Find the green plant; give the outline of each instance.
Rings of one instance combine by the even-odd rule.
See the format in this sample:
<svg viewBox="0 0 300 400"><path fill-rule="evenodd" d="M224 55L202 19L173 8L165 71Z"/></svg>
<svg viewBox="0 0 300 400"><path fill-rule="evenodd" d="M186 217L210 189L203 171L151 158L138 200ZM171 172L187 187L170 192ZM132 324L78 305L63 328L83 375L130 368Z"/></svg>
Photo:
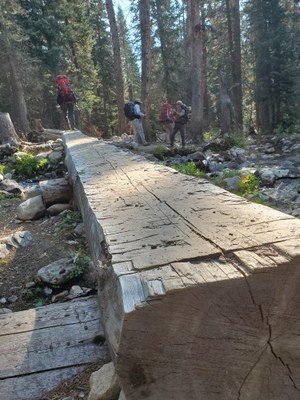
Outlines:
<svg viewBox="0 0 300 400"><path fill-rule="evenodd" d="M80 212L78 211L67 211L63 218L63 224L70 225L74 226L81 222L82 222L82 217Z"/></svg>
<svg viewBox="0 0 300 400"><path fill-rule="evenodd" d="M71 253L75 267L70 276L71 279L75 279L79 278L87 272L89 264L91 260L90 257L80 251L76 253Z"/></svg>
<svg viewBox="0 0 300 400"><path fill-rule="evenodd" d="M3 175L5 174L7 169L6 165L0 164L0 174Z"/></svg>
<svg viewBox="0 0 300 400"><path fill-rule="evenodd" d="M227 142L228 140L229 147L234 147L244 148L246 147L248 143L248 139L245 135L236 133L234 133L227 137Z"/></svg>
<svg viewBox="0 0 300 400"><path fill-rule="evenodd" d="M203 133L203 137L205 141L209 142L214 140L218 138L220 135L220 133L219 129L213 129L213 128L209 131L207 131Z"/></svg>
<svg viewBox="0 0 300 400"><path fill-rule="evenodd" d="M211 182L218 186L223 187L225 187L224 180L228 178L231 178L235 176L240 176L240 171L228 169L224 169L221 173L221 174L217 176L213 176L209 178Z"/></svg>
<svg viewBox="0 0 300 400"><path fill-rule="evenodd" d="M172 151L164 146L162 145L158 145L153 149L152 154L158 159L162 161L166 158L164 157L170 156L172 153Z"/></svg>
<svg viewBox="0 0 300 400"><path fill-rule="evenodd" d="M197 168L194 162L189 162L185 164L176 164L171 167L175 169L179 172L188 175L190 175L203 178L206 177L206 173L202 171Z"/></svg>
<svg viewBox="0 0 300 400"><path fill-rule="evenodd" d="M31 154L26 154L21 157L17 157L12 163L12 167L17 175L20 176L27 178L30 178L35 176L39 173L45 170L48 164L48 160L44 158L44 159L39 160L38 158Z"/></svg>
<svg viewBox="0 0 300 400"><path fill-rule="evenodd" d="M261 185L261 181L259 178L252 174L251 174L241 177L240 184L240 192L243 194L247 195L252 194L256 194L258 191Z"/></svg>
<svg viewBox="0 0 300 400"><path fill-rule="evenodd" d="M41 307L45 305L46 305L46 300L42 298L39 298L35 300L33 306L34 304L34 308Z"/></svg>

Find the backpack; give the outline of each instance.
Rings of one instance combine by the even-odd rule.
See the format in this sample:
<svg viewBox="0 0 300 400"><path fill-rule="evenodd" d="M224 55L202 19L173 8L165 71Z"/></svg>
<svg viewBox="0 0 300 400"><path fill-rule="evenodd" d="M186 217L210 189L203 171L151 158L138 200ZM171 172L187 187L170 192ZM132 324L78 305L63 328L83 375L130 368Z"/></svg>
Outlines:
<svg viewBox="0 0 300 400"><path fill-rule="evenodd" d="M135 105L132 101L128 101L124 106L124 115L131 121L137 118L134 111L134 105Z"/></svg>
<svg viewBox="0 0 300 400"><path fill-rule="evenodd" d="M187 106L184 104L181 106L182 108L185 112L185 114L181 117L180 118L181 122L185 124L186 123L189 121L189 117L188 114L189 110Z"/></svg>
<svg viewBox="0 0 300 400"><path fill-rule="evenodd" d="M60 74L61 75L57 75L56 80L57 85L61 96L67 101L73 101L73 92L68 78L66 75Z"/></svg>
<svg viewBox="0 0 300 400"><path fill-rule="evenodd" d="M164 122L173 122L172 107L170 104L165 103L161 105L159 121L163 123Z"/></svg>

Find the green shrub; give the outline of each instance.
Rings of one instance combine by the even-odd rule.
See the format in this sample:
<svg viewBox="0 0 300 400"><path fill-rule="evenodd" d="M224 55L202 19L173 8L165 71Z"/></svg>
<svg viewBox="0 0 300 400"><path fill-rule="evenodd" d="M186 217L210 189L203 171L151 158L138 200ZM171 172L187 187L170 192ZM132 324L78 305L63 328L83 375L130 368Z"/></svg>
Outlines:
<svg viewBox="0 0 300 400"><path fill-rule="evenodd" d="M190 175L203 178L207 176L206 175L205 172L202 171L197 168L194 162L189 162L185 164L176 164L171 167L175 169L179 172L188 175Z"/></svg>
<svg viewBox="0 0 300 400"><path fill-rule="evenodd" d="M162 161L168 156L172 155L172 151L164 146L162 145L157 145L153 150L152 154L158 159Z"/></svg>
<svg viewBox="0 0 300 400"><path fill-rule="evenodd" d="M63 223L67 225L75 226L79 223L82 222L82 217L80 211L72 211L68 210L64 216L63 219Z"/></svg>
<svg viewBox="0 0 300 400"><path fill-rule="evenodd" d="M258 192L261 185L261 181L259 178L252 174L251 174L241 177L240 184L240 192L245 195L254 194L255 194Z"/></svg>
<svg viewBox="0 0 300 400"><path fill-rule="evenodd" d="M32 154L28 154L18 158L12 163L12 167L15 171L15 174L22 177L29 178L35 177L37 174L43 172L46 168L48 164L48 160L46 159L42 159L40 160Z"/></svg>
<svg viewBox="0 0 300 400"><path fill-rule="evenodd" d="M88 267L91 260L91 258L80 251L76 253L72 253L72 258L73 256L74 260L75 267L70 277L71 279L75 279L79 278L83 275L88 271Z"/></svg>
<svg viewBox="0 0 300 400"><path fill-rule="evenodd" d="M7 167L5 165L1 164L0 165L0 174L3 175L6 173Z"/></svg>

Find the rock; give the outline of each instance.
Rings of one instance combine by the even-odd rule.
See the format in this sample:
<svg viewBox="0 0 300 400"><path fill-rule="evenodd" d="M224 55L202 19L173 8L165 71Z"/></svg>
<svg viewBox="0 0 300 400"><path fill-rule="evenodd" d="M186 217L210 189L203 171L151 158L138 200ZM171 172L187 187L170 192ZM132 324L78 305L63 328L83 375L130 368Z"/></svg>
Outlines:
<svg viewBox="0 0 300 400"><path fill-rule="evenodd" d="M32 236L30 232L28 231L16 231L12 236L12 240L14 244L14 247L26 247L30 244L32 240Z"/></svg>
<svg viewBox="0 0 300 400"><path fill-rule="evenodd" d="M8 300L10 303L14 303L18 300L18 296L14 295L13 295L9 297Z"/></svg>
<svg viewBox="0 0 300 400"><path fill-rule="evenodd" d="M230 178L225 178L224 181L225 182L228 189L229 190L235 191L239 190L240 181L240 177L239 176L235 176Z"/></svg>
<svg viewBox="0 0 300 400"><path fill-rule="evenodd" d="M52 216L55 216L66 210L71 210L71 207L69 203L57 203L47 208L47 212Z"/></svg>
<svg viewBox="0 0 300 400"><path fill-rule="evenodd" d="M46 209L41 195L40 195L29 199L19 205L17 209L17 217L21 220L32 220L37 219L45 215Z"/></svg>
<svg viewBox="0 0 300 400"><path fill-rule="evenodd" d="M9 255L9 251L6 244L4 243L0 243L0 259L4 259L5 258Z"/></svg>
<svg viewBox="0 0 300 400"><path fill-rule="evenodd" d="M62 152L60 151L54 151L56 150L52 151L53 152L49 154L48 158L51 163L55 163L54 164L59 162L60 160L61 162L62 156Z"/></svg>
<svg viewBox="0 0 300 400"><path fill-rule="evenodd" d="M88 396L88 400L111 400L117 397L120 391L120 388L118 384L117 377L113 362L106 364L101 368L97 371L93 373L90 378L90 385L91 389Z"/></svg>
<svg viewBox="0 0 300 400"><path fill-rule="evenodd" d="M8 191L0 190L0 197L5 198L13 198L15 195L12 193L6 192Z"/></svg>
<svg viewBox="0 0 300 400"><path fill-rule="evenodd" d="M16 195L21 195L23 191L23 187L16 182L16 181L9 179L4 179L4 180L0 182L0 190L3 190L7 192L12 193Z"/></svg>
<svg viewBox="0 0 300 400"><path fill-rule="evenodd" d="M75 269L76 269L76 265L74 264L72 258L66 257L49 264L38 271L37 275L39 280L45 283L53 285L60 285L65 283L71 279Z"/></svg>
<svg viewBox="0 0 300 400"><path fill-rule="evenodd" d="M118 400L126 400L126 399L125 395L123 391L121 391L120 395Z"/></svg>
<svg viewBox="0 0 300 400"><path fill-rule="evenodd" d="M11 312L13 311L7 308L0 308L0 315L3 314L13 313Z"/></svg>
<svg viewBox="0 0 300 400"><path fill-rule="evenodd" d="M77 285L73 285L75 286L72 286L70 290L70 294L71 296L75 296L75 297L79 296L83 294L83 291L81 287Z"/></svg>
<svg viewBox="0 0 300 400"><path fill-rule="evenodd" d="M85 230L84 223L82 222L80 223L76 226L74 230L74 234L78 237L82 236L84 234Z"/></svg>
<svg viewBox="0 0 300 400"><path fill-rule="evenodd" d="M23 191L23 196L22 196L24 200L38 196L42 194L42 192L39 185L36 185L29 188L26 188L24 192Z"/></svg>

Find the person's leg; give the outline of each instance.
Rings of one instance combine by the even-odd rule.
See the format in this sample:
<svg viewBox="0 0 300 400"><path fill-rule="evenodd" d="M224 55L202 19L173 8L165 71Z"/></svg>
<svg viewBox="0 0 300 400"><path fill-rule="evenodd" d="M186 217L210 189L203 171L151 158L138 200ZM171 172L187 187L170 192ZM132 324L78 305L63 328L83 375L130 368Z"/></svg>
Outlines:
<svg viewBox="0 0 300 400"><path fill-rule="evenodd" d="M171 134L173 130L173 124L171 123L166 123L165 127L166 135L165 140L167 145L170 145L170 140Z"/></svg>
<svg viewBox="0 0 300 400"><path fill-rule="evenodd" d="M134 137L135 135L135 140L139 145L140 143L140 137L138 131L138 121L139 121L138 119L134 119L132 122Z"/></svg>
<svg viewBox="0 0 300 400"><path fill-rule="evenodd" d="M143 126L142 119L136 119L137 123L136 124L137 129L139 138L141 142L143 145L147 144L145 137Z"/></svg>
<svg viewBox="0 0 300 400"><path fill-rule="evenodd" d="M72 103L68 103L67 106L67 112L69 124L71 129L75 129L75 121L74 108L74 104Z"/></svg>
<svg viewBox="0 0 300 400"><path fill-rule="evenodd" d="M172 147L174 146L175 136L178 130L178 128L177 124L175 124L172 132L170 136L170 146Z"/></svg>
<svg viewBox="0 0 300 400"><path fill-rule="evenodd" d="M182 123L180 127L180 131L181 139L182 147L185 147L185 125L183 124Z"/></svg>
<svg viewBox="0 0 300 400"><path fill-rule="evenodd" d="M63 117L63 129L70 129L70 127L68 118L68 114L67 105L63 103L61 106L61 109Z"/></svg>

